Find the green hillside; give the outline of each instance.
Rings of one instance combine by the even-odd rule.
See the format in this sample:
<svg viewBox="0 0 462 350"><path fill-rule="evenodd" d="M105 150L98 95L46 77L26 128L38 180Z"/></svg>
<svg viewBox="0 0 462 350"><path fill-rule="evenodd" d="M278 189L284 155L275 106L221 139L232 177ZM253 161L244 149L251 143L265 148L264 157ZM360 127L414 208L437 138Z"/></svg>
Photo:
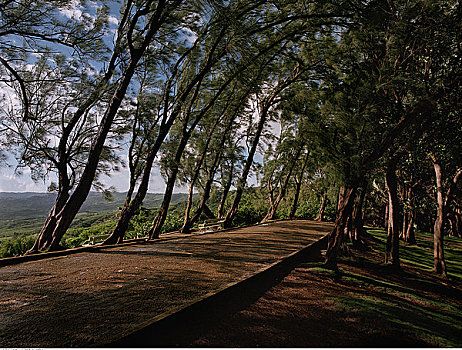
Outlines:
<svg viewBox="0 0 462 350"><path fill-rule="evenodd" d="M48 212L52 206L55 198L55 194L47 193L34 193L30 192L26 193L0 192L0 239L5 238L34 234L39 231L43 223ZM125 193L115 192L111 201L105 200L100 192L91 192L81 209L72 227L86 227L96 222L101 222L113 217L116 215L118 207L123 205L125 198ZM144 207L153 208L159 206L163 198L163 194L157 193L148 193L144 201ZM179 193L172 196L172 204L180 203L186 200L188 194Z"/></svg>

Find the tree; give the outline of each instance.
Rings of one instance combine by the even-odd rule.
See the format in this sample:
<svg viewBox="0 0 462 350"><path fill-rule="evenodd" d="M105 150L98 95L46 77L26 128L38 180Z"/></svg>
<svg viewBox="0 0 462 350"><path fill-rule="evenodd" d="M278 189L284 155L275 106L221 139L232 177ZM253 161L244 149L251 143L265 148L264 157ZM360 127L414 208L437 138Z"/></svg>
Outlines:
<svg viewBox="0 0 462 350"><path fill-rule="evenodd" d="M112 91L113 91L98 125L98 129L90 142L87 163L83 169L78 183L75 187L74 191L58 208L54 209L52 214L53 218L38 236L32 251L47 249L55 250L60 248L59 243L61 239L85 200L92 186L107 136L111 129L115 118L124 98L138 64L162 26L169 21L173 13L181 10L182 1L178 0L167 4L164 0L157 3L149 1L140 7L129 0L122 9L122 17L119 24L118 38L104 75L87 98L72 115L71 119L66 126L68 130L73 130L81 118L92 104L99 99L100 86L105 86L113 74L113 70L117 59L121 53L120 50L126 45L128 51L127 64L123 66L120 76ZM60 139L60 143L66 144L68 140L64 137Z"/></svg>

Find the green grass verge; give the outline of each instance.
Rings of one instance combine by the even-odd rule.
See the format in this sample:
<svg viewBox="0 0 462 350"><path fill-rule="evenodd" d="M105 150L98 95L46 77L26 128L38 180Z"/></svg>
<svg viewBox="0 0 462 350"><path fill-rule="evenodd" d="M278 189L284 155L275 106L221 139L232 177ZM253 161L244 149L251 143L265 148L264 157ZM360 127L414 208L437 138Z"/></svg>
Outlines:
<svg viewBox="0 0 462 350"><path fill-rule="evenodd" d="M415 265L427 271L433 271L433 234L422 232L418 232L416 235L417 245L410 245L400 241L400 257L401 261ZM445 257L447 268L448 276L452 279L462 282L462 239L451 237L445 237L445 242L444 246L445 252ZM386 233L383 229L369 228L368 231L377 241L374 247L374 249L385 252Z"/></svg>

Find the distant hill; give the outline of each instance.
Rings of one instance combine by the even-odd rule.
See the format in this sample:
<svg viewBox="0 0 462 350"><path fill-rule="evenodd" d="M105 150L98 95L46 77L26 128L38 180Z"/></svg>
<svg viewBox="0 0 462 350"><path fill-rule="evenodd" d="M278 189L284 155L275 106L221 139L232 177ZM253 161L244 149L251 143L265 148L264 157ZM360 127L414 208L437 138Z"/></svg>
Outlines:
<svg viewBox="0 0 462 350"><path fill-rule="evenodd" d="M46 193L24 192L20 193L8 192L0 192L0 222L5 221L26 219L43 218L47 215L53 204L56 197L55 193ZM108 201L104 199L101 193L97 192L90 192L80 211L80 212L97 213L114 211L124 203L126 194L118 192L113 193L113 201ZM143 203L143 206L150 208L159 206L163 198L163 194L157 193L148 193ZM187 201L187 194L181 193L173 194L171 204Z"/></svg>

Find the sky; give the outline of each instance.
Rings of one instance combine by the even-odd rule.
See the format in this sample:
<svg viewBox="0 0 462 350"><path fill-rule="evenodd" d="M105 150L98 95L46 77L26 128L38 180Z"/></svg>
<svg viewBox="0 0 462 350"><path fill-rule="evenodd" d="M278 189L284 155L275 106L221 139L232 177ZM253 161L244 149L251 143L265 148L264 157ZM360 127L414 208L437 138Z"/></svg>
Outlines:
<svg viewBox="0 0 462 350"><path fill-rule="evenodd" d="M21 175L16 174L13 167L8 168L2 166L0 169L0 192L47 192L47 187L53 179L49 177L48 181L44 181L34 182L30 177L30 172L28 169L24 169ZM118 172L114 172L111 177L102 177L101 180L106 186L114 186L117 192L127 192L129 175L128 169L123 168ZM157 193L165 191L165 183L157 167L153 167L151 174L151 178L149 188L149 192ZM181 187L177 187L174 192L186 192L186 189Z"/></svg>

